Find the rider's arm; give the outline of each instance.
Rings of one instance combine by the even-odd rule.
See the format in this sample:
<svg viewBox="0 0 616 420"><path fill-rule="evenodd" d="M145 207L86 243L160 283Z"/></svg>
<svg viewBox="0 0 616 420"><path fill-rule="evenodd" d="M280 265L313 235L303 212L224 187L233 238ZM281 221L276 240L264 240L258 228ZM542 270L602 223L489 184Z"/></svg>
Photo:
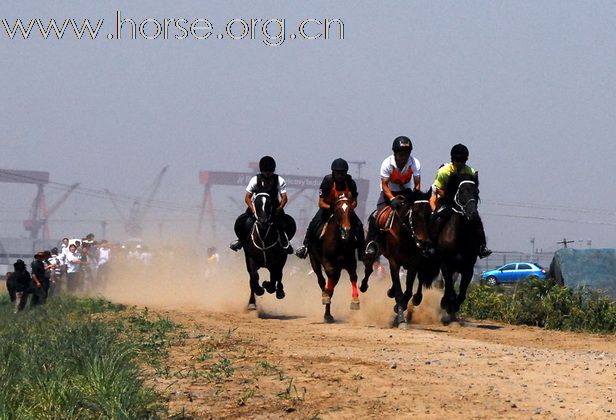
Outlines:
<svg viewBox="0 0 616 420"><path fill-rule="evenodd" d="M324 198L320 197L319 200L318 204L319 208L326 209L330 209L331 207L331 205L326 202Z"/></svg>
<svg viewBox="0 0 616 420"><path fill-rule="evenodd" d="M413 177L414 181L414 190L419 191L417 190L421 190L421 176L415 176Z"/></svg>
<svg viewBox="0 0 616 420"><path fill-rule="evenodd" d="M444 194L444 190L437 188L436 188L429 200L431 205L432 211L435 211L438 205L438 203L440 199Z"/></svg>
<svg viewBox="0 0 616 420"><path fill-rule="evenodd" d="M382 190L389 200L393 200L395 198L388 185L389 178L381 178L381 182Z"/></svg>
<svg viewBox="0 0 616 420"><path fill-rule="evenodd" d="M288 201L287 194L286 192L279 194L281 195L280 206L279 208L282 209L285 207Z"/></svg>
<svg viewBox="0 0 616 420"><path fill-rule="evenodd" d="M252 199L252 193L248 192L246 192L245 197L245 202L253 214L255 213L254 205Z"/></svg>

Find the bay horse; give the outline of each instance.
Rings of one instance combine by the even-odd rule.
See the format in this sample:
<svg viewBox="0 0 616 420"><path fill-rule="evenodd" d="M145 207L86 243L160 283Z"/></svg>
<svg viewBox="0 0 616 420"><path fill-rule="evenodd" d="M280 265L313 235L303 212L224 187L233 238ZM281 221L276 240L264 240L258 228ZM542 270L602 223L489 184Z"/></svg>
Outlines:
<svg viewBox="0 0 616 420"><path fill-rule="evenodd" d="M443 322L448 323L457 319L456 315L465 299L468 287L472 279L474 267L477 259L479 244L476 233L476 223L479 218L477 207L479 201L478 178L476 173L475 176L466 175L458 177L452 176L445 191L456 191L453 197L443 197L449 204L449 217L443 221L441 229L436 234L436 249L440 262L440 267L445 284L443 296L441 302L441 308L447 313L443 317ZM461 278L458 294L454 288L454 273L459 273Z"/></svg>
<svg viewBox="0 0 616 420"><path fill-rule="evenodd" d="M255 216L250 218L246 226L236 226L235 230L242 242L245 257L246 267L250 277L250 294L248 310L256 310L256 296L262 296L266 290L270 294L275 292L278 299L283 299L285 294L282 282L283 268L286 263L288 255L282 244L288 244L287 240L281 241L279 230L273 221L274 211L272 200L268 193L257 193L252 198L255 210ZM293 218L285 213L285 223L286 233L289 241L294 235L296 228ZM257 271L261 268L266 268L270 274L270 281L264 281L262 287L259 283L259 275Z"/></svg>
<svg viewBox="0 0 616 420"><path fill-rule="evenodd" d="M438 274L438 264L433 254L427 251L433 251L430 238L429 223L432 214L428 198L432 192L408 191L398 197L402 199L402 204L398 209L394 209L390 206L385 207L376 215L377 223L381 231L379 238L379 249L389 262L392 286L387 293L389 297L395 299L394 311L395 315L393 325L403 329L407 327L407 320L404 316L404 312L407 308L410 300L415 307L421 303L423 296L422 287L431 287L432 282ZM376 257L367 255L364 260L365 271L360 290L365 293L368 288L368 280L373 271L373 267ZM405 290L401 287L400 274L400 268L405 268L407 272ZM419 280L417 291L413 295L413 288L416 275ZM413 310L407 312L409 321Z"/></svg>
<svg viewBox="0 0 616 420"><path fill-rule="evenodd" d="M352 293L351 310L359 310L359 293L357 287L357 261L355 253L357 248L357 240L351 232L351 215L354 211L351 204L352 198L343 193L338 196L334 205L334 211L322 229L319 239L314 241L309 253L311 265L317 277L322 293L322 302L325 306L324 321L331 324L335 321L331 313L331 300L335 287L338 283L343 269L349 274L352 287ZM322 268L327 276L327 283L323 275Z"/></svg>

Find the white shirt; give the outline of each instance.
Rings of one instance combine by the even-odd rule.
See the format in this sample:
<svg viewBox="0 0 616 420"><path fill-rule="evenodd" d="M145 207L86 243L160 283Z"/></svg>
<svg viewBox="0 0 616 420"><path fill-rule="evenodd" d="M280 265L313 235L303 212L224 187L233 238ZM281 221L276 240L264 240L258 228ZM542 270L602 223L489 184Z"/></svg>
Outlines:
<svg viewBox="0 0 616 420"><path fill-rule="evenodd" d="M253 176L250 180L246 189L247 192L253 194L255 193L258 187L257 182L257 176ZM287 193L286 188L286 182L282 176L278 175L278 190L279 194Z"/></svg>
<svg viewBox="0 0 616 420"><path fill-rule="evenodd" d="M67 273L72 273L79 272L80 268L80 256L78 253L74 253L69 250L67 250L65 254L66 258L65 262L66 260Z"/></svg>
<svg viewBox="0 0 616 420"><path fill-rule="evenodd" d="M109 261L111 248L99 248L99 254L98 265L99 267L105 264Z"/></svg>
<svg viewBox="0 0 616 420"><path fill-rule="evenodd" d="M419 160L412 156L411 155L402 170L397 168L394 155L392 154L383 161L380 172L381 179L389 179L388 184L389 188L393 192L401 191L405 189L413 189L413 178L421 175L420 167L421 167Z"/></svg>

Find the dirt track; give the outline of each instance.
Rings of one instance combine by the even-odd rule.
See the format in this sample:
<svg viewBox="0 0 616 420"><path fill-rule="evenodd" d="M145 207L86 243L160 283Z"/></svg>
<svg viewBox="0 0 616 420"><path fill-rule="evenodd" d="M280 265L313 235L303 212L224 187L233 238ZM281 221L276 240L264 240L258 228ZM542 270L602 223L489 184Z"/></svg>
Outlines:
<svg viewBox="0 0 616 420"><path fill-rule="evenodd" d="M170 396L171 413L201 418L281 418L409 418L414 415L423 418L593 418L616 417L616 337L544 331L538 328L511 326L467 320L464 325L441 326L437 316L439 291L429 292L413 317L418 322L405 331L388 328L392 305L384 294L388 281L374 282L367 294L361 294L362 308L357 312L349 310L350 288L341 282L334 298L333 313L339 320L334 324L323 324L319 292L312 278L292 277L287 281L287 298L279 302L269 294L259 300L260 312L245 312L246 285L242 275L232 281L211 283L188 296L181 290L154 287L149 282L148 294L123 298L109 290L111 299L144 304L184 325L183 339L173 347L165 375L157 375L154 384ZM191 303L178 305L178 300Z"/></svg>

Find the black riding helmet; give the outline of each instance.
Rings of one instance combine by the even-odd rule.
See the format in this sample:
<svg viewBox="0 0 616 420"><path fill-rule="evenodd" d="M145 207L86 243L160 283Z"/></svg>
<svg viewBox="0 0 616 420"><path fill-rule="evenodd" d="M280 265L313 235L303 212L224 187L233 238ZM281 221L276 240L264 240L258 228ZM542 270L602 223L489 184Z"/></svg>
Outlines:
<svg viewBox="0 0 616 420"><path fill-rule="evenodd" d="M265 156L260 159L259 164L259 168L260 172L274 172L276 168L276 163L274 159L270 156Z"/></svg>
<svg viewBox="0 0 616 420"><path fill-rule="evenodd" d="M466 162L468 159L469 155L469 151L467 147L465 145L461 144L457 144L452 147L451 152L451 161Z"/></svg>
<svg viewBox="0 0 616 420"><path fill-rule="evenodd" d="M348 172L349 167L347 161L341 158L337 158L332 162L331 167L332 172L336 171L343 172Z"/></svg>
<svg viewBox="0 0 616 420"><path fill-rule="evenodd" d="M393 141L392 150L394 153L401 152L407 152L405 151L411 152L413 147L411 141L408 137L404 136L399 136Z"/></svg>

